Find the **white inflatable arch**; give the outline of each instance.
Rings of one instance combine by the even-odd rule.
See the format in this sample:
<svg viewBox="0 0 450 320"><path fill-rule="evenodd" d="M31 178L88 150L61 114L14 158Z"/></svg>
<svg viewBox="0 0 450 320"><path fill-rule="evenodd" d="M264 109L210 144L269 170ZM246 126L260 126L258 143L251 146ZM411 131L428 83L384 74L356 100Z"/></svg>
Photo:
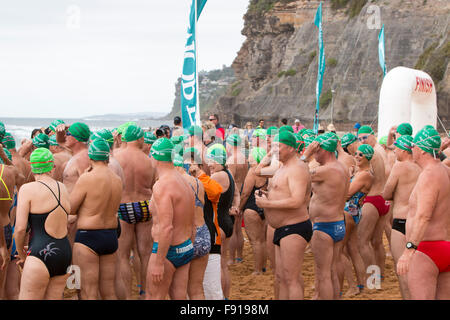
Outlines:
<svg viewBox="0 0 450 320"><path fill-rule="evenodd" d="M413 135L423 128L426 125L432 125L436 128L437 114L437 102L435 86L431 77L426 73L422 71L403 67L396 67L388 72L383 80L380 93L378 120L378 137L387 136L391 127L408 121L413 127Z"/></svg>

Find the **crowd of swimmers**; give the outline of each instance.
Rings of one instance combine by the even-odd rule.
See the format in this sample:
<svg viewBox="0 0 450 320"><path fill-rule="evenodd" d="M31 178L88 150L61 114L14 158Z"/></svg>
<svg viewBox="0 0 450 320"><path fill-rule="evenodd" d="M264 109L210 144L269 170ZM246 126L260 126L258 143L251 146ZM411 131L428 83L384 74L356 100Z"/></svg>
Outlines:
<svg viewBox="0 0 450 320"><path fill-rule="evenodd" d="M245 258L253 260L253 273L258 275L271 271L274 275L273 299L304 299L303 260L307 251L314 256L314 299L341 299L347 281L346 297L370 291L367 284L372 269L382 287L386 271L386 251L383 239L387 239L402 299L450 299L450 140L430 125L418 129L404 123L393 126L387 137L378 137L369 125L358 126L357 130L338 136L334 126L316 133L295 121L295 127L283 124L265 129L263 119L255 130L247 124L244 131L233 124L226 131L220 125L216 114L202 124L183 129L179 118L175 121L175 127L163 126L154 130L144 129L131 121L113 130L103 129L93 133L85 123L56 120L43 130L33 131L31 139L24 139L19 147L5 124L0 121L0 220L4 232L0 232L0 299L62 299L70 276L78 271L79 281L75 296L81 299L141 299L213 300L229 299L231 292L230 264L239 263ZM245 236L250 241L252 256L243 257Z"/></svg>

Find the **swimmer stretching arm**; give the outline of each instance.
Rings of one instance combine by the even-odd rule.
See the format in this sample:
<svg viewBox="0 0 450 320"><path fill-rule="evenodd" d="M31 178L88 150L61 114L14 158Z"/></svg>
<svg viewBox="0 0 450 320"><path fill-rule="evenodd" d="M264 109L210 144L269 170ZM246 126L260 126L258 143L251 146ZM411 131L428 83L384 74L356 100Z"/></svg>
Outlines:
<svg viewBox="0 0 450 320"><path fill-rule="evenodd" d="M421 197L417 197L417 204L416 215L414 216L411 228L406 235L406 242L412 242L417 247L422 240L436 205L438 196L438 192L434 186L431 178L430 178L418 183L416 186L417 190L416 191ZM409 269L409 264L412 257L416 250L414 249L405 249L397 264L397 271L399 275L405 275Z"/></svg>
<svg viewBox="0 0 450 320"><path fill-rule="evenodd" d="M387 138L386 147L387 147L392 150L393 150L392 146L395 140L395 135L397 128L397 126L393 126L389 131L388 137Z"/></svg>
<svg viewBox="0 0 450 320"><path fill-rule="evenodd" d="M256 205L261 208L280 209L297 209L301 207L304 203L308 184L304 182L309 180L309 174L305 174L304 172L297 170L292 170L288 177L288 187L290 196L287 198L274 200L270 200L267 198L268 192L266 191L260 190L262 195L260 196L258 192L255 192Z"/></svg>
<svg viewBox="0 0 450 320"><path fill-rule="evenodd" d="M255 169L255 175L263 177L272 178L276 171L280 168L280 164L275 155L272 154L272 150L267 153Z"/></svg>

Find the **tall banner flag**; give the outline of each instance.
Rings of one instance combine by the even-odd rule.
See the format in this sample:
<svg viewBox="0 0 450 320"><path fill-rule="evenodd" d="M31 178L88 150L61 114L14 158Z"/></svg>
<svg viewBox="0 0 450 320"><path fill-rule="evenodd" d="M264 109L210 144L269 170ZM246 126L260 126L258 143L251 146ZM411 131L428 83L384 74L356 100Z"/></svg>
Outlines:
<svg viewBox="0 0 450 320"><path fill-rule="evenodd" d="M181 108L183 128L187 129L194 124L200 124L199 98L198 89L197 57L197 48L196 29L197 21L207 1L208 0L192 0L189 18L189 23L187 33L187 39L185 49L183 68L181 79Z"/></svg>
<svg viewBox="0 0 450 320"><path fill-rule="evenodd" d="M378 37L379 42L378 44L379 58L379 62L381 67L383 71L383 78L386 74L386 70L385 55L385 42L384 23Z"/></svg>
<svg viewBox="0 0 450 320"><path fill-rule="evenodd" d="M324 74L325 70L325 59L323 41L322 17L322 2L321 2L316 12L314 24L318 27L319 31L319 49L318 70L318 74L316 88L316 109L314 119L314 125L313 129L316 134L318 133L319 123L319 119L320 97L322 89L323 79Z"/></svg>

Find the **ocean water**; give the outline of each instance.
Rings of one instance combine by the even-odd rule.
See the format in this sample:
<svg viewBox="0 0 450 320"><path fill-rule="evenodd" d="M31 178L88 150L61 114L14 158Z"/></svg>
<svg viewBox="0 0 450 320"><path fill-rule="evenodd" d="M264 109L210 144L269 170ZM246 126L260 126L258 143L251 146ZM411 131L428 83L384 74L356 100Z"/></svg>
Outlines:
<svg viewBox="0 0 450 320"><path fill-rule="evenodd" d="M6 131L10 133L14 136L17 145L20 146L23 139L30 139L32 131L37 128L47 128L55 118L10 118L2 117L0 121L4 123ZM159 128L162 124L166 124L172 127L174 123L169 123L172 121L162 120L153 120L131 119L124 118L120 120L114 119L89 118L81 119L76 119L72 118L70 119L61 119L67 124L71 124L77 122L84 122L89 126L90 130L94 132L104 128L112 130L113 129L128 121L134 121L145 130L149 129Z"/></svg>

